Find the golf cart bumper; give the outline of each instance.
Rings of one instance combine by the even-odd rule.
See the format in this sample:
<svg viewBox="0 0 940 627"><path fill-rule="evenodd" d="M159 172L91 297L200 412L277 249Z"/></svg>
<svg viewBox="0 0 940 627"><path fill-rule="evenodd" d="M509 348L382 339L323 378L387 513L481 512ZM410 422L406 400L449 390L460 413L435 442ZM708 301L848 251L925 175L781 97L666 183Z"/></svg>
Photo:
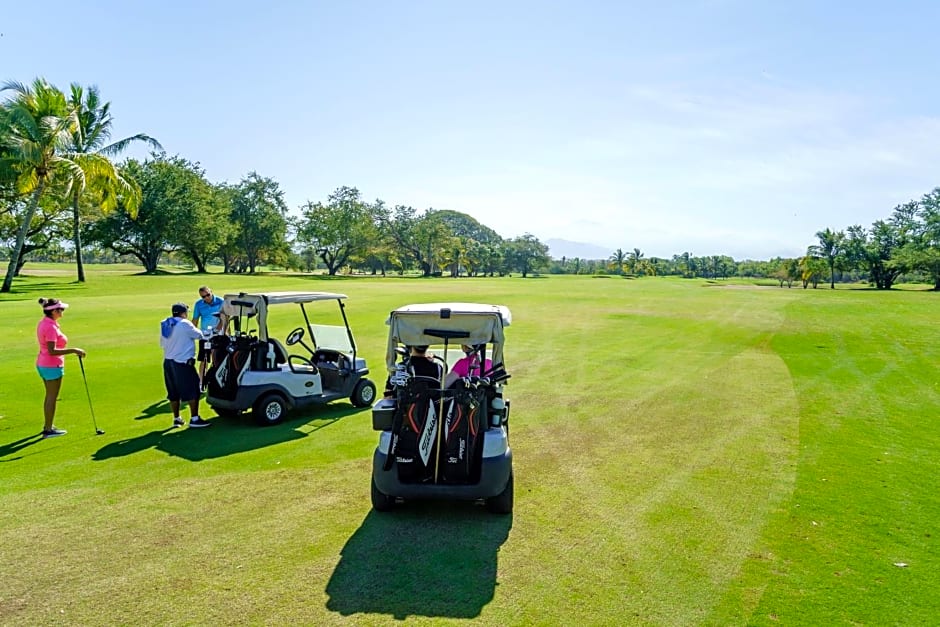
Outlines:
<svg viewBox="0 0 940 627"><path fill-rule="evenodd" d="M475 500L493 497L503 492L509 480L512 469L512 452L507 446L504 453L497 456L483 457L481 464L480 482L469 485L454 485L419 483L403 483L399 480L397 465L393 462L389 470L384 470L387 454L376 448L373 459L373 476L377 489L385 495L410 499L434 499Z"/></svg>

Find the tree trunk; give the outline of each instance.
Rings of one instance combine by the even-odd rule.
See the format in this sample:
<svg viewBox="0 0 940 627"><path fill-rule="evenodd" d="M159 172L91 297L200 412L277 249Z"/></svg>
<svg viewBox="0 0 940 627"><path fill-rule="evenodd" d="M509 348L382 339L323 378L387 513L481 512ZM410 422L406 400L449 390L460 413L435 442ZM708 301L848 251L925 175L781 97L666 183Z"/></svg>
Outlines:
<svg viewBox="0 0 940 627"><path fill-rule="evenodd" d="M38 206L39 200L45 186L46 180L44 176L40 180L31 200L22 224L17 233L17 238L14 248L11 252L10 260L4 281L0 292L6 293L10 292L14 275L16 271L17 263L24 245L29 226Z"/></svg>
<svg viewBox="0 0 940 627"><path fill-rule="evenodd" d="M80 230L79 201L79 194L77 191L73 197L73 241L75 250L77 274L77 280L83 283L86 281L83 264L82 249Z"/></svg>

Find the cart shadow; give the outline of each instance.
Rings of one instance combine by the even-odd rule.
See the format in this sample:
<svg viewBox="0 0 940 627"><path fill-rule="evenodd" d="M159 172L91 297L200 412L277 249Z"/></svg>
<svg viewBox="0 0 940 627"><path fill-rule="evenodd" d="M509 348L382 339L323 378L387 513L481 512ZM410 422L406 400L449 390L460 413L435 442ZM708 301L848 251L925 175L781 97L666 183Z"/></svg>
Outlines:
<svg viewBox="0 0 940 627"><path fill-rule="evenodd" d="M261 427L255 424L249 416L226 418L218 417L210 419L211 428L166 428L149 432L143 435L107 444L93 454L91 459L98 461L135 454L148 449L154 449L165 452L170 456L195 461L217 458L304 438L346 417L364 411L360 408L337 406L324 410L291 416L281 424Z"/></svg>
<svg viewBox="0 0 940 627"><path fill-rule="evenodd" d="M512 526L512 516L495 516L480 506L470 503L415 502L399 506L391 513L370 512L343 548L340 559L325 589L328 597L326 608L347 617L358 613L390 615L399 621L414 616L468 619L478 617L486 605L492 601L497 583L497 555Z"/></svg>

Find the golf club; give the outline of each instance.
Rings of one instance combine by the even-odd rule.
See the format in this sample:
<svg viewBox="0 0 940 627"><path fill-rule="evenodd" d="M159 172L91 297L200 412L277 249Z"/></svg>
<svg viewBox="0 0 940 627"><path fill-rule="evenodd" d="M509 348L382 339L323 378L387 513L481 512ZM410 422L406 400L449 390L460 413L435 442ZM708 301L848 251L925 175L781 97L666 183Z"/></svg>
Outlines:
<svg viewBox="0 0 940 627"><path fill-rule="evenodd" d="M79 356L79 361L83 379L84 384L91 414L96 433L96 435L101 435L105 433L105 432L97 427L97 425L86 377L83 362L83 357Z"/></svg>

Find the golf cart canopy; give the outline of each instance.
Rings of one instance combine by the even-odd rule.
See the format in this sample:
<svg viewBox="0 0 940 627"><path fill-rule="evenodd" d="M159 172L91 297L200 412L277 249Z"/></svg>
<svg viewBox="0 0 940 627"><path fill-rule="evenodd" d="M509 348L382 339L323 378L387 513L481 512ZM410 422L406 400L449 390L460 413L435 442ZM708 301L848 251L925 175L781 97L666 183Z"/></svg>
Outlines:
<svg viewBox="0 0 940 627"><path fill-rule="evenodd" d="M342 300L348 298L345 294L321 292L281 291L256 294L243 293L235 294L225 294L222 313L230 319L237 316L242 315L250 317L257 316L257 324L259 328L259 339L267 341L267 309L269 305L292 304L303 304L321 301L336 300L342 305Z"/></svg>
<svg viewBox="0 0 940 627"><path fill-rule="evenodd" d="M390 328L386 357L387 368L391 371L395 370L397 345L437 345L447 343L451 345L488 343L493 345L492 360L494 364L503 362L503 346L505 341L503 329L511 324L511 313L507 306L471 303L430 303L408 305L392 311L387 321Z"/></svg>

